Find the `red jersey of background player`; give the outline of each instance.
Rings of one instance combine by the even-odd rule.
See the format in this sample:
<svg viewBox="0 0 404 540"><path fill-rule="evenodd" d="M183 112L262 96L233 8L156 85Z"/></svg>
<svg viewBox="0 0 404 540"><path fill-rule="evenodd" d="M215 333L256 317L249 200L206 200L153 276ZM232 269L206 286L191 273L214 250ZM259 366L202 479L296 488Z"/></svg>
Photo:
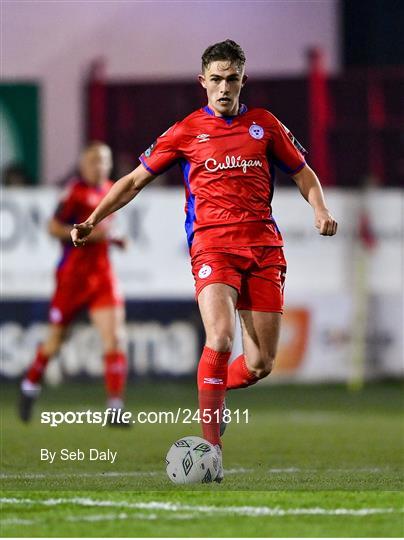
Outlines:
<svg viewBox="0 0 404 540"><path fill-rule="evenodd" d="M104 181L101 185L92 185L79 178L75 178L70 181L65 193L60 202L55 213L54 217L61 222L70 225L83 221L96 207L112 186L113 182L109 180ZM112 271L111 265L108 254L109 242L106 240L94 242L89 242L85 250L79 250L74 248L70 240L62 242L63 252L57 268L58 274L63 273L82 273L87 275L103 273Z"/></svg>
<svg viewBox="0 0 404 540"><path fill-rule="evenodd" d="M283 246L283 241L272 215L271 208L274 186L274 165L290 175L296 174L306 165L303 155L305 151L283 124L267 110L260 108L247 109L246 105L241 105L238 115L230 117L218 116L206 105L175 124L161 136L140 156L140 160L149 172L158 175L177 161L181 165L186 189L186 228L188 243L192 254L211 247L229 250L245 246Z"/></svg>

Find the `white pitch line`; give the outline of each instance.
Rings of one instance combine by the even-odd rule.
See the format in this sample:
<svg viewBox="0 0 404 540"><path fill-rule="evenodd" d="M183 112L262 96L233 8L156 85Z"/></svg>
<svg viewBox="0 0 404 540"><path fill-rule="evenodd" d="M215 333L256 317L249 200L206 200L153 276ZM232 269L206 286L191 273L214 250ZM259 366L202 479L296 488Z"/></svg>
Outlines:
<svg viewBox="0 0 404 540"><path fill-rule="evenodd" d="M109 472L79 473L32 473L10 474L6 473L0 474L0 479L34 479L76 477L83 477L88 478L97 477L95 478L104 477L134 477L157 476L162 476L166 474L165 471L132 471L128 472ZM242 474L254 472L256 469L236 468L225 470L225 474Z"/></svg>
<svg viewBox="0 0 404 540"><path fill-rule="evenodd" d="M149 520L147 521L159 519L158 518L157 514L153 513L148 514L140 513L133 514L129 514L122 512L118 514L93 514L86 516L73 516L66 518L66 521L73 522L85 521L89 522L108 521L121 520L134 519Z"/></svg>
<svg viewBox="0 0 404 540"><path fill-rule="evenodd" d="M7 518L9 519L0 520L0 525L6 526L9 525L27 525L25 526L31 525L36 523L36 521L35 520L31 520L16 518Z"/></svg>
<svg viewBox="0 0 404 540"><path fill-rule="evenodd" d="M279 507L255 506L228 506L218 507L214 506L192 505L177 503L155 501L134 503L130 503L126 501L115 501L76 497L74 498L65 498L41 500L8 498L1 498L0 503L7 504L37 504L46 506L73 505L85 507L94 507L136 509L169 512L195 512L197 517L200 513L215 514L236 515L252 517L262 517L264 516L275 517L294 515L322 515L345 516L365 516L377 514L387 514L400 513L404 512L404 508L397 509L391 508L363 508L359 509L345 508L340 508L330 509L318 507L310 508L297 508L283 509Z"/></svg>
<svg viewBox="0 0 404 540"><path fill-rule="evenodd" d="M53 478L76 477L83 477L88 478L97 477L125 477L123 476L133 477L156 476L165 474L165 471L147 471L113 472L109 472L79 473L30 473L12 474L4 473L0 474L0 479L36 479Z"/></svg>
<svg viewBox="0 0 404 540"><path fill-rule="evenodd" d="M94 514L83 516L71 516L64 518L57 517L58 521L62 521L75 523L80 522L92 522L126 520L134 520L153 521L157 519L162 519L162 516L154 513L147 514L143 513L136 513L128 514L124 512L120 512L119 514ZM0 525L3 526L20 525L29 526L35 524L43 524L43 520L31 520L16 518L9 518L7 519L0 520ZM197 517L196 513L188 514L183 513L178 515L174 514L172 515L164 516L165 519L174 520L188 520Z"/></svg>
<svg viewBox="0 0 404 540"><path fill-rule="evenodd" d="M125 472L115 471L104 472L62 473L23 473L19 474L9 473L0 473L0 479L4 480L19 479L23 479L66 478L64 477L73 478L79 477L84 478L117 477L138 477L161 476L165 476L165 471L161 470L159 471L129 471ZM252 468L245 468L241 467L237 468L225 469L225 475L242 474L248 474L258 472L261 474L279 474L308 473L312 474L317 473L380 473L394 470L388 467L338 468L329 468L325 469L313 468L301 468L295 467L262 469Z"/></svg>
<svg viewBox="0 0 404 540"><path fill-rule="evenodd" d="M158 515L154 513L147 514L143 513L135 513L129 514L122 512L118 514L93 514L86 516L72 516L66 519L66 521L73 522L85 521L89 522L104 521L127 520L129 519L140 520L145 520L147 521L159 519L179 520L183 520L194 519L198 515L195 513L191 514L187 514L183 513L178 515L174 514L164 516Z"/></svg>

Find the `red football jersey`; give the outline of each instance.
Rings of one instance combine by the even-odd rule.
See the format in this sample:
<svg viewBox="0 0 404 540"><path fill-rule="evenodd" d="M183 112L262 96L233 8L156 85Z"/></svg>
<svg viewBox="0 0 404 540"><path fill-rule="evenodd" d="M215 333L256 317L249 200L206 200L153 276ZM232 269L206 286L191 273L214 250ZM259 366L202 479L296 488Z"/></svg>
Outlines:
<svg viewBox="0 0 404 540"><path fill-rule="evenodd" d="M186 220L185 225L189 246L193 254L206 248L222 248L227 250L247 246L283 246L282 237L272 216L271 208L274 186L274 165L293 175L305 166L304 150L280 121L267 110L260 108L249 109L241 104L238 115L232 117L216 116L208 106L201 108L175 124L162 135L139 158L148 171L155 175L160 174L176 162L180 164L184 177L186 193Z"/></svg>
<svg viewBox="0 0 404 540"><path fill-rule="evenodd" d="M73 178L68 184L55 212L54 217L61 222L65 224L71 225L85 221L94 210L109 190L113 184L110 180L106 180L101 186L92 186L87 183L81 178ZM108 241L103 241L94 243L88 242L84 248L74 248L71 241L62 242L63 253L57 267L58 271L69 272L73 272L77 274L88 274L109 271L111 267L108 254Z"/></svg>

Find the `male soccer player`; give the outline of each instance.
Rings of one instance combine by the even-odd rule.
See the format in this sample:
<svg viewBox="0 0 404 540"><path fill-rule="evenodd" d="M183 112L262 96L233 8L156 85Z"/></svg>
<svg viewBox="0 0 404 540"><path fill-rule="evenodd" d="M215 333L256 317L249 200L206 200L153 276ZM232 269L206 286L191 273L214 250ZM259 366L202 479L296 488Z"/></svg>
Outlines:
<svg viewBox="0 0 404 540"><path fill-rule="evenodd" d="M105 357L105 378L108 407L119 409L123 408L123 395L126 377L126 358L124 350L124 328L125 316L123 300L119 291L108 253L110 243L124 247L124 239L110 234L111 224L106 221L94 229L87 250L75 250L71 244L70 231L74 222L83 220L94 210L113 185L108 178L112 164L111 149L101 142L92 142L83 151L80 158L80 176L70 181L53 217L48 226L50 234L61 241L63 251L56 273L56 289L50 304L49 317L49 328L47 338L38 348L34 359L21 383L21 392L19 412L23 421L30 421L34 402L38 395L43 374L50 358L57 354L66 336L67 328L79 311L85 308L89 311L89 316L101 335Z"/></svg>
<svg viewBox="0 0 404 540"><path fill-rule="evenodd" d="M279 338L286 264L282 249L282 237L270 211L274 185L274 166L278 166L291 175L304 197L313 208L315 224L321 235L331 236L336 233L337 224L327 208L319 180L305 161L302 148L281 122L265 109L249 109L239 103L240 92L246 81L244 51L233 41L227 40L208 47L202 57L202 71L198 80L207 92L208 104L175 124L162 135L140 157L141 164L132 172L119 180L88 219L74 228L71 233L74 246L80 246L90 241L93 228L103 219L126 204L160 173L176 162L182 167L186 192L186 231L190 250L197 299L206 334L206 342L198 367L198 392L204 437L217 447L221 459L220 416L226 390L250 386L271 373ZM234 336L236 308L240 314L243 336L243 353L228 366ZM223 479L222 465L217 480Z"/></svg>

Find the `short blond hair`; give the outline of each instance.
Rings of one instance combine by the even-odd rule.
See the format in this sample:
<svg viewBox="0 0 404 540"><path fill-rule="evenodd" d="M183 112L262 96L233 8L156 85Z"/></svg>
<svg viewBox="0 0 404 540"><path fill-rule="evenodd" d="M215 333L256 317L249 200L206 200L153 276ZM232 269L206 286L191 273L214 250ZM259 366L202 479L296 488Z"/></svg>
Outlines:
<svg viewBox="0 0 404 540"><path fill-rule="evenodd" d="M107 149L108 151L112 153L111 149L105 142L98 140L92 140L87 143L84 147L81 153L82 155L94 149L103 148Z"/></svg>

